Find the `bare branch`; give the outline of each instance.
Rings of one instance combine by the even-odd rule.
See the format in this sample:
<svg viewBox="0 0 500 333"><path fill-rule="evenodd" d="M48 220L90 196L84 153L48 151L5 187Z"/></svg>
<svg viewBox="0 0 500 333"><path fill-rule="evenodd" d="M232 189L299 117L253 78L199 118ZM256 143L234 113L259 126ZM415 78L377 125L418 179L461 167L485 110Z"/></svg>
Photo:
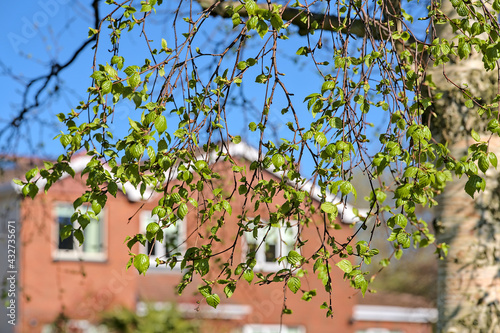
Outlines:
<svg viewBox="0 0 500 333"><path fill-rule="evenodd" d="M69 67L77 58L88 45L95 41L95 36L88 39L81 44L73 53L69 60L63 63L56 62L51 65L48 73L30 80L25 86L23 96L22 107L18 114L6 127L19 127L22 123L27 113L41 105L40 98L52 80L58 77L62 71ZM91 5L93 9L95 26L99 24L100 20L99 7L99 0L94 0ZM42 82L42 86L36 91L33 98L33 102L29 103L30 95L34 86L37 82Z"/></svg>

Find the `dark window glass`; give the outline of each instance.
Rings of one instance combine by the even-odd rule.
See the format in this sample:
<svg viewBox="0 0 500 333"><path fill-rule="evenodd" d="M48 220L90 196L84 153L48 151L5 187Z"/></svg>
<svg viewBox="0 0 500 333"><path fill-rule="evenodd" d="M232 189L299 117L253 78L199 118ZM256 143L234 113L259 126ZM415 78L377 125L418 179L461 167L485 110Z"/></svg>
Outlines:
<svg viewBox="0 0 500 333"><path fill-rule="evenodd" d="M155 256L156 255L155 242L149 242L148 240L147 245L147 254L153 256Z"/></svg>
<svg viewBox="0 0 500 333"><path fill-rule="evenodd" d="M58 217L59 229L59 234L58 241L59 239L58 249L63 250L73 250L74 246L73 242L74 242L73 234L72 232L71 236L63 240L61 240L60 233L62 229L65 225L71 225L71 222L70 217L64 217L60 216Z"/></svg>

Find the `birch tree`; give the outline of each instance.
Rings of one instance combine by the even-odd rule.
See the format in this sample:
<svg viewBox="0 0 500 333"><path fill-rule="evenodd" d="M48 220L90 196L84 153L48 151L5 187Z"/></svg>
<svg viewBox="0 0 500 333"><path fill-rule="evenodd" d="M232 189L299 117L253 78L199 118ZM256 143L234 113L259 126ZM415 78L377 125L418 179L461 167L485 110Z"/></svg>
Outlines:
<svg viewBox="0 0 500 333"><path fill-rule="evenodd" d="M252 280L256 254L250 252L244 262L220 268L209 264L217 254L210 248L223 228L225 215L239 215L239 235L271 227L248 219L253 208L262 205L269 206L270 225L300 221L294 249L280 259L289 263L288 268L268 275L257 275L260 283L284 283L293 293L301 290L302 265L315 264L312 273L324 281L325 312L331 316L332 292L331 270L340 268L353 287L363 293L369 291L369 263L387 266L392 258L401 259L406 248L433 246L440 261L439 332L498 331L498 247L496 222L499 204L496 144L499 129L498 114L499 1L402 2L396 1L216 1L106 1L103 17L96 17L96 25L89 30L89 43L96 52L89 73L89 98L71 110L57 115L66 128L58 137L65 151L55 163L46 163L44 168L31 170L20 183L26 196L35 197L44 178L46 191L65 173L75 175L69 164L72 155L83 150L92 158L83 173L88 173L87 190L75 203L75 209L87 203L92 209L74 212L80 226L64 232L84 242L82 230L89 218L94 218L123 184L130 183L144 194L151 190L163 194L153 213L158 219L144 235L130 235L128 245L154 240L190 210L197 210L200 225L217 221L206 244L190 248L185 254L156 261L158 265L181 265L188 272L179 286L180 293L195 275L206 276L209 270L220 270L221 279L209 281L198 290L214 308L221 298L212 292L214 284L223 286L227 298L236 292L240 279ZM357 214L360 221L347 242L339 244L329 232L346 213L342 208L347 196L357 194L351 182L354 171L361 171L370 185L369 211ZM318 212L324 218L322 244L311 257L300 256L301 232ZM232 157L228 146L240 144L242 136L255 143L259 152L246 175ZM115 137L109 129L119 103L133 103L139 116L123 125L130 127L127 136ZM378 251L356 236L367 232L369 240L382 226L391 230L388 240L395 248L390 258L377 258ZM211 167L211 157L233 164L234 192L224 194L213 180L221 177ZM143 62L129 61L131 55L120 52L127 34L140 36L148 56ZM308 69L302 88L309 92L304 100L297 100L288 75L292 70L288 60ZM415 211L416 207L436 207L438 240ZM149 39L153 21L167 17L173 28L161 39ZM146 274L150 264L147 255L132 253L128 265ZM238 194L247 197L248 206L233 207L230 200ZM282 176L279 182L266 181L261 174L268 169ZM246 124L236 124L230 110L240 109ZM286 204L276 207L268 205L277 194L287 199ZM245 97L249 91L260 91L251 103ZM273 131L275 123L282 124L285 130ZM375 221L373 228L367 228L368 218ZM173 185L172 173L182 186ZM306 199L316 195L321 203ZM383 130L375 135L372 126ZM210 196L201 195L209 188Z"/></svg>

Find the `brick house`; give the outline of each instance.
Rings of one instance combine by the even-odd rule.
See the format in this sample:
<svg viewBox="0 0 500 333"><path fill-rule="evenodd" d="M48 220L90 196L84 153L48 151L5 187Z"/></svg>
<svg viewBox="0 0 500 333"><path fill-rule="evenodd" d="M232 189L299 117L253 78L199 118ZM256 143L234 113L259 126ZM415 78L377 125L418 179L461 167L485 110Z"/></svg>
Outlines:
<svg viewBox="0 0 500 333"><path fill-rule="evenodd" d="M293 315L281 316L284 302L283 284L250 285L244 280L239 281L234 295L227 300L221 290L214 290L222 299L216 310L208 306L196 291L198 281L194 281L179 297L174 289L183 275L180 268L155 267L154 259L168 256L169 247L161 244L134 245L133 253L151 253L151 266L146 275L139 275L133 267L126 272L125 267L129 257L124 241L126 237L144 231L148 223L152 221L151 212L158 199L153 195L144 201L137 189L126 187L126 194L119 191L116 198L110 197L106 206L100 214L100 221L91 223L85 230L85 243L81 248L72 236L61 242L59 230L70 222L73 201L85 191L85 183L79 175L90 158L84 155L73 158L72 165L77 174L74 178L66 177L53 186L47 194L39 195L34 200L21 198L18 187L11 182L12 175L7 172L0 187L0 206L1 210L0 247L8 243L9 228L8 221L15 221L16 243L16 266L14 271L5 257L0 258L0 275L15 271L18 283L14 327L4 320L0 321L0 332L49 332L49 325L62 313L70 319L75 332L86 331L91 332L103 312L121 305L141 312L149 302L159 306L175 302L186 317L203 319L202 332L226 332L237 333L275 332L294 333L317 332L406 333L431 332L431 322L436 316L435 310L422 307L397 306L384 304L362 304L359 296L343 278L342 272L334 266L332 270L333 287L332 296L334 316L328 319L320 306L325 299L322 282L312 274L302 280L302 288L306 290L317 289L319 294L309 302L301 301L302 293L286 292L286 307L293 310ZM288 251L294 237L294 228L270 228L265 246L259 247L256 253L257 265L255 270L264 272L281 267L275 259ZM197 226L195 209L174 227L165 229L165 239L182 251L198 242L210 226ZM342 229L332 230L336 239L345 241L354 231L348 226L356 222L351 206L342 208ZM238 239L234 254L236 264L242 261L246 251L257 248L261 235L256 238L245 234ZM316 227L304 228L301 237L309 242L300 250L305 258L320 244ZM242 143L231 147L231 155L244 165L255 158L256 150ZM226 226L219 236L226 245L235 241L237 213L233 212L225 221ZM222 180L230 187L232 178L224 175L228 169L224 162L217 162L211 166L223 176ZM243 197L235 196L231 202L233 207L243 207ZM260 215L264 222L268 212L262 207L251 214ZM266 171L264 177L270 179L280 176ZM284 199L277 196L272 204L282 204ZM322 221L319 215L314 222L322 227ZM23 166L10 166L13 173ZM7 318L10 310L6 309L1 318ZM309 188L317 201L315 188Z"/></svg>

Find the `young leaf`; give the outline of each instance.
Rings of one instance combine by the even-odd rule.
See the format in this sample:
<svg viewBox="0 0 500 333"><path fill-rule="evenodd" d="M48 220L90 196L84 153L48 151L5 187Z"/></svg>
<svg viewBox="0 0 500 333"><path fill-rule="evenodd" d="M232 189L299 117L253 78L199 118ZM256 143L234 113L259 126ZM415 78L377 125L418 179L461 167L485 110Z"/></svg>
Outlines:
<svg viewBox="0 0 500 333"><path fill-rule="evenodd" d="M351 262L348 260L344 259L342 260L335 265L340 268L340 269L346 273L349 273L353 270Z"/></svg>
<svg viewBox="0 0 500 333"><path fill-rule="evenodd" d="M155 120L155 127L159 134L163 133L167 128L167 124L166 117L162 115L159 115Z"/></svg>
<svg viewBox="0 0 500 333"><path fill-rule="evenodd" d="M274 154L272 158L272 162L275 167L275 168L279 168L285 163L285 159L281 154L277 153L278 154Z"/></svg>
<svg viewBox="0 0 500 333"><path fill-rule="evenodd" d="M290 278L287 283L288 288L295 294L299 289L300 291L301 283L301 282L299 278L294 276Z"/></svg>
<svg viewBox="0 0 500 333"><path fill-rule="evenodd" d="M213 294L206 297L207 304L214 308L216 308L220 302L220 299L218 295L217 294Z"/></svg>
<svg viewBox="0 0 500 333"><path fill-rule="evenodd" d="M243 274L243 278L250 284L252 281L254 277L254 273L253 270L249 269L245 270Z"/></svg>
<svg viewBox="0 0 500 333"><path fill-rule="evenodd" d="M138 270L139 274L145 274L148 269L150 265L150 261L148 256L145 254L139 254L135 256L133 261L134 267Z"/></svg>

